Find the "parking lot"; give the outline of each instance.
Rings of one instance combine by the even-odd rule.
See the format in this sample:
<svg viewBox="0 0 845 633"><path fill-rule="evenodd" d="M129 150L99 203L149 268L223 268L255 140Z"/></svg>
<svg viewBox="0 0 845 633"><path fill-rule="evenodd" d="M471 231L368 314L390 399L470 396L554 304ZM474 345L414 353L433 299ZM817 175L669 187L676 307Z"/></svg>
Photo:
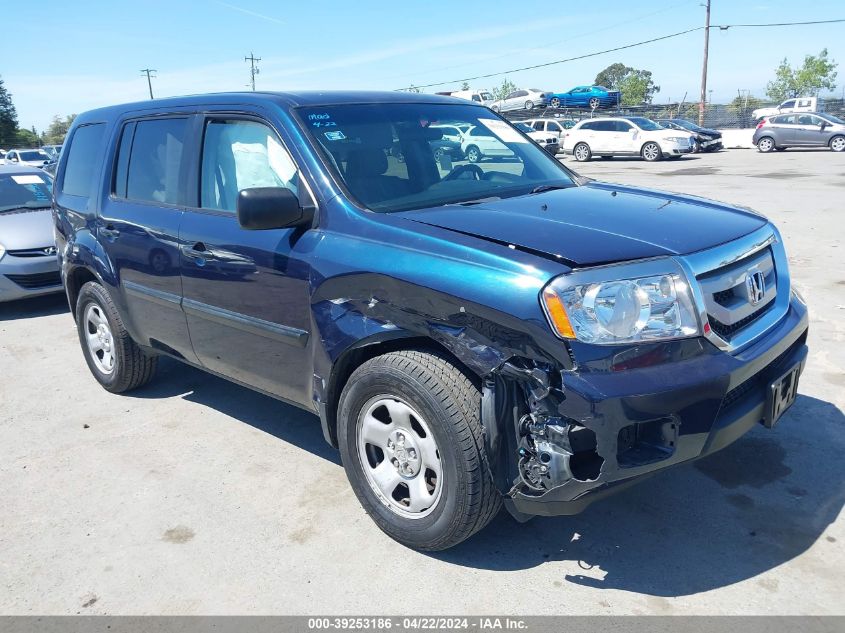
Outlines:
<svg viewBox="0 0 845 633"><path fill-rule="evenodd" d="M573 517L539 518L521 526L503 512L485 531L453 549L437 554L417 553L390 540L367 518L348 486L336 452L324 443L317 417L172 361L162 362L157 380L128 396L113 396L99 387L85 366L73 322L62 296L0 306L0 506L0 612L7 614L224 614L247 613L490 614L843 614L845 473L845 267L843 263L845 155L824 151L793 151L764 155L746 149L653 163L624 159L563 162L585 175L601 179L704 196L761 210L776 222L785 238L794 283L811 306L810 355L797 402L775 430L756 429L723 452L652 478Z"/></svg>

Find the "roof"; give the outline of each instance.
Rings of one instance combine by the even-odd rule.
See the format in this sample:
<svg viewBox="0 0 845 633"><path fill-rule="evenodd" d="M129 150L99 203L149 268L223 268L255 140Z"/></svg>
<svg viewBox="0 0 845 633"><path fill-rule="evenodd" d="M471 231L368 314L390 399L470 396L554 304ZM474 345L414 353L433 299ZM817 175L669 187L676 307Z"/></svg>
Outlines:
<svg viewBox="0 0 845 633"><path fill-rule="evenodd" d="M304 106L314 106L371 103L413 103L474 105L478 107L485 107L477 103L449 96L391 91L336 91L325 91L266 92L262 91L200 94L149 100L105 107L84 113L84 119L114 116L124 112L168 108L190 107L197 105L261 104L269 102L288 108Z"/></svg>
<svg viewBox="0 0 845 633"><path fill-rule="evenodd" d="M15 165L4 164L6 165L0 165L0 174L39 174L48 175L41 168L24 165L13 164Z"/></svg>

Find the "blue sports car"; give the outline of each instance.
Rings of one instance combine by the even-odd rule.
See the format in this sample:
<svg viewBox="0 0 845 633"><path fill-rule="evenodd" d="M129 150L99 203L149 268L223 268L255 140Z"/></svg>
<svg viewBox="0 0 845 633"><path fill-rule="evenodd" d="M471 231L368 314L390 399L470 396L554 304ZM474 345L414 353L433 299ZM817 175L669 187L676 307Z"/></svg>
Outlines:
<svg viewBox="0 0 845 633"><path fill-rule="evenodd" d="M553 108L568 107L584 107L594 109L614 107L620 103L621 96L619 91L615 90L610 90L602 86L578 86L567 92L552 94L548 105Z"/></svg>

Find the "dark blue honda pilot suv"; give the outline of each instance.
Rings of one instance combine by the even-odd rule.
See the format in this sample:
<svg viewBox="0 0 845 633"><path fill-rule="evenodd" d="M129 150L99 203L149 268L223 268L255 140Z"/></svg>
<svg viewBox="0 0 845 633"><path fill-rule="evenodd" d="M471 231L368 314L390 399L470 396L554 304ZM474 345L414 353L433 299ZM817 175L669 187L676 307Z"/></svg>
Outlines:
<svg viewBox="0 0 845 633"><path fill-rule="evenodd" d="M701 199L592 181L572 173L490 109L452 98L415 94L347 92L223 94L160 100L93 110L77 117L59 162L54 197L55 224L62 276L86 360L95 379L110 392L127 392L152 380L158 356L169 356L318 414L326 441L339 448L351 486L369 515L391 537L414 548L438 551L460 542L485 526L503 505L516 517L577 513L590 502L659 470L709 454L732 442L759 423L771 428L794 400L807 353L807 308L791 287L786 256L778 230L761 215ZM453 142L459 129L462 153L481 147L481 162L435 150L446 134Z"/></svg>

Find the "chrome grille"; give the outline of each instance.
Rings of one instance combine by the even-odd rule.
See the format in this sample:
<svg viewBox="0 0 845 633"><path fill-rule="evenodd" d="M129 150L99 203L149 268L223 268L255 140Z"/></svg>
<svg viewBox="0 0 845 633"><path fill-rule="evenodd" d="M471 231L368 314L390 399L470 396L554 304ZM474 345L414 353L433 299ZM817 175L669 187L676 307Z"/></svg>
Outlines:
<svg viewBox="0 0 845 633"><path fill-rule="evenodd" d="M777 295L777 276L771 248L768 247L750 256L697 277L703 293L708 320L716 333L727 341L739 331L751 324L766 312L773 305ZM759 272L763 276L763 298L755 302L746 287L749 276Z"/></svg>

